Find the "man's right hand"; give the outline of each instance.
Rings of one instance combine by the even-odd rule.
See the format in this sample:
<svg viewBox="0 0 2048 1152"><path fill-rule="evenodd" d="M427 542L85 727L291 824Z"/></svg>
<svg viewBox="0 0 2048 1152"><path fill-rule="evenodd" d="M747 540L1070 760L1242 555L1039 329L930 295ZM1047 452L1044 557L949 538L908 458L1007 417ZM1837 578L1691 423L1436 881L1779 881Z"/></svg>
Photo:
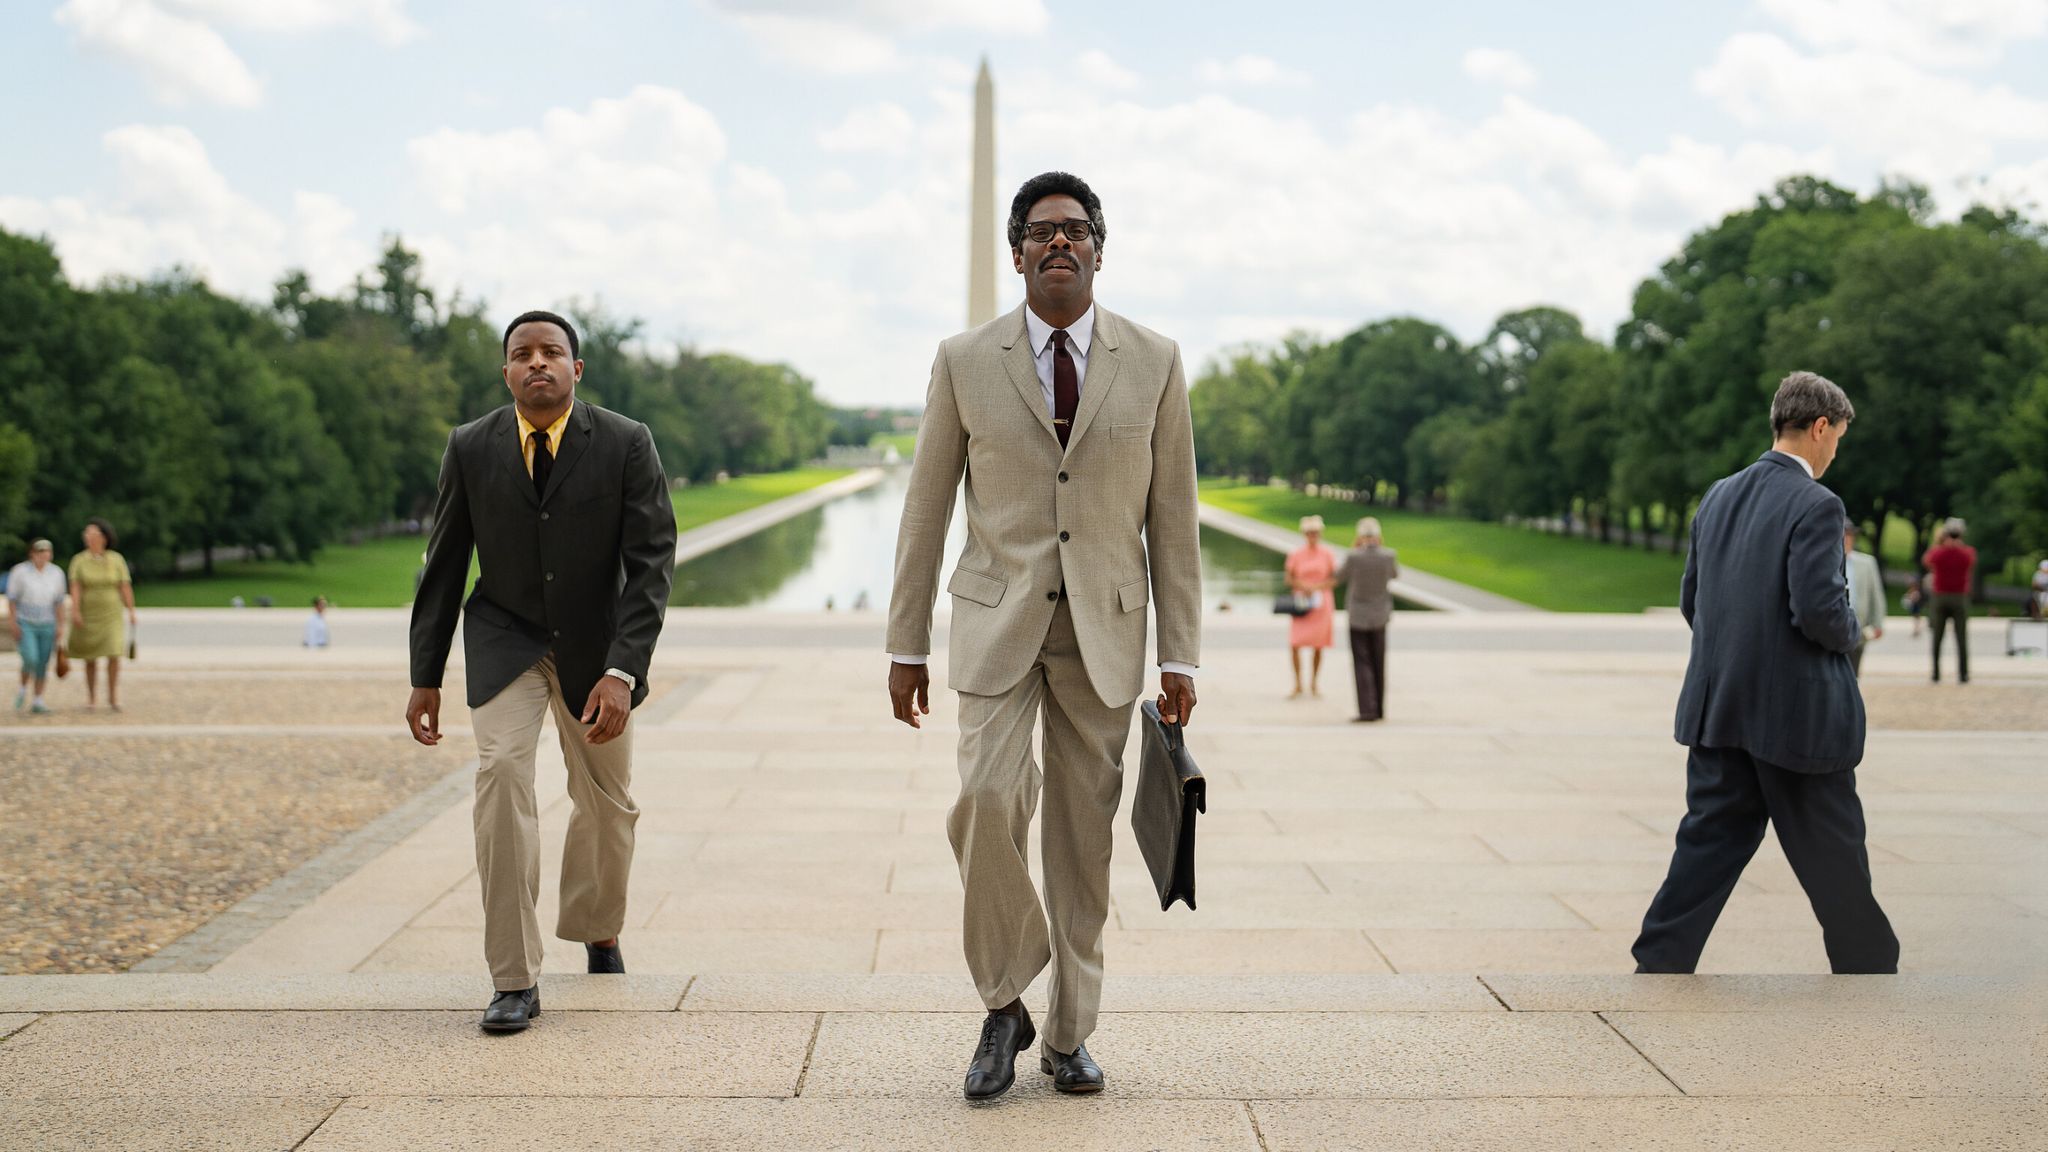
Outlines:
<svg viewBox="0 0 2048 1152"><path fill-rule="evenodd" d="M891 660L888 678L888 687L895 718L914 728L921 728L919 714L930 714L928 665L903 663Z"/></svg>
<svg viewBox="0 0 2048 1152"><path fill-rule="evenodd" d="M432 746L440 742L439 718L441 699L441 689L414 687L411 692L406 715L409 733L419 744Z"/></svg>

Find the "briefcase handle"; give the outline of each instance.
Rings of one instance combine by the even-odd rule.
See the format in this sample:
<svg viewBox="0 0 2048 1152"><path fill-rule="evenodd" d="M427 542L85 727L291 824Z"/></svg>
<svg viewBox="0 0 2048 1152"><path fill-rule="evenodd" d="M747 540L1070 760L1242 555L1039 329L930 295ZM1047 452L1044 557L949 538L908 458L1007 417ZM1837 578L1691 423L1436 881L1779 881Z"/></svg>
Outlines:
<svg viewBox="0 0 2048 1152"><path fill-rule="evenodd" d="M1154 701L1146 701L1165 735L1168 752L1185 749L1183 728L1179 721L1169 722L1164 719L1163 713Z"/></svg>

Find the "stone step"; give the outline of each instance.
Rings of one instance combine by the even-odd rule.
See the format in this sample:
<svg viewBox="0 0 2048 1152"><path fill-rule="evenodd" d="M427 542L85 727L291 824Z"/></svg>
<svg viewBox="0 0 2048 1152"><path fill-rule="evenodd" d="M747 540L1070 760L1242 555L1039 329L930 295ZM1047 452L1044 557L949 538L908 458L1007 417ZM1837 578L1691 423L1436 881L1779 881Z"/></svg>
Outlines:
<svg viewBox="0 0 2048 1152"><path fill-rule="evenodd" d="M1842 1014L1913 1012L2039 1015L2048 1003L2048 976L1899 975L1893 976L1768 975L1634 976L1536 974L1111 975L1104 978L1103 1011L1116 1014L1209 1013L1650 1012ZM93 1012L175 1012L464 1011L479 1007L489 994L487 980L463 975L400 973L272 976L198 973L0 977L0 1015ZM661 1012L956 1013L977 1011L972 986L958 977L926 974L712 973L699 975L547 975L542 982L549 1009L582 1012ZM1046 1002L1043 977L1026 992L1027 1005Z"/></svg>

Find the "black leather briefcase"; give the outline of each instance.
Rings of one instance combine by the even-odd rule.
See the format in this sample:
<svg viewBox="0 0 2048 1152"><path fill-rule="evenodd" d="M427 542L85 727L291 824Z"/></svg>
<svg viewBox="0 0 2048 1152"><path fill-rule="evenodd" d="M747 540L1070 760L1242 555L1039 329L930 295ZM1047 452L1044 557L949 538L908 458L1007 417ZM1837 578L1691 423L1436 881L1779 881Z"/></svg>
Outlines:
<svg viewBox="0 0 2048 1152"><path fill-rule="evenodd" d="M1192 911L1195 907L1194 851L1197 813L1206 811L1205 780L1185 746L1180 725L1164 723L1154 700L1147 699L1140 704L1141 748L1139 779L1131 814L1133 830L1160 897L1162 911L1177 899L1184 900Z"/></svg>

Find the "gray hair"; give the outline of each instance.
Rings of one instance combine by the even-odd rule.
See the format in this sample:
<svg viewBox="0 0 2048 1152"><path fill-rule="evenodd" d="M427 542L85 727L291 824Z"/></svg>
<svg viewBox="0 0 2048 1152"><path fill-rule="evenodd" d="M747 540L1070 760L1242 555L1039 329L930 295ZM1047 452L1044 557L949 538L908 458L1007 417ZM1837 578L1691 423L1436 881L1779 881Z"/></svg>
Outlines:
<svg viewBox="0 0 2048 1152"><path fill-rule="evenodd" d="M1854 408L1842 389L1824 377L1809 371L1794 371L1781 381L1771 402L1770 413L1773 435L1779 434L1791 426L1806 431L1817 420L1824 417L1837 425L1846 424L1855 417Z"/></svg>

